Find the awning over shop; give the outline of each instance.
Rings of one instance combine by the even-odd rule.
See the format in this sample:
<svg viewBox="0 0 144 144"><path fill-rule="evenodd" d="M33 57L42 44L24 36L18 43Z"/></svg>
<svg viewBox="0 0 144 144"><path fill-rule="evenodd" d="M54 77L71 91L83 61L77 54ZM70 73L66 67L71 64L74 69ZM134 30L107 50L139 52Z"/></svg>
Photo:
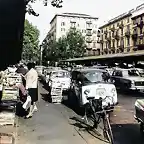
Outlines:
<svg viewBox="0 0 144 144"><path fill-rule="evenodd" d="M118 58L131 57L144 56L144 50L140 50L142 51L138 51L131 53L126 53L112 54L97 56L91 56L76 58L64 60L61 61L64 61L68 62L77 61L89 60L93 60L108 59Z"/></svg>

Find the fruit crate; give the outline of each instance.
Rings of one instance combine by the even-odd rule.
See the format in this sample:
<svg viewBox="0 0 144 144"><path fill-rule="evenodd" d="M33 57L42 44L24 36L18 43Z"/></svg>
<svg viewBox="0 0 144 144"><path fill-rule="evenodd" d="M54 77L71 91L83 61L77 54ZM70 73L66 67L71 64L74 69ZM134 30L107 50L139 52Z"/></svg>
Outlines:
<svg viewBox="0 0 144 144"><path fill-rule="evenodd" d="M2 101L5 100L12 100L16 101L19 95L19 90L17 89L9 88L5 87L2 92Z"/></svg>
<svg viewBox="0 0 144 144"><path fill-rule="evenodd" d="M52 103L61 103L63 98L62 96L51 96L52 100Z"/></svg>

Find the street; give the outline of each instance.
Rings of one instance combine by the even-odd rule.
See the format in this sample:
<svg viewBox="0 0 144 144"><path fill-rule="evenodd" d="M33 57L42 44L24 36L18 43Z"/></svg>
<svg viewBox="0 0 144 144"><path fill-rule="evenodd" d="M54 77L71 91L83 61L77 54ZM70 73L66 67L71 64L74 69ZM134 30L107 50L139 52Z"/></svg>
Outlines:
<svg viewBox="0 0 144 144"><path fill-rule="evenodd" d="M72 143L78 144L82 143L83 144L106 144L106 142L102 139L103 138L95 133L97 132L92 132L87 130L79 121L78 123L79 116L75 114L72 110L64 105L60 104L54 104L48 103L45 99L47 93L48 92L44 89L42 84L39 84L39 101L38 105L39 111L35 113L33 117L31 119L27 119L19 118L18 123L18 138L17 143L20 144L38 144L40 143L45 144L49 143L50 144L74 144ZM133 116L134 114L134 104L136 99L138 98L142 98L143 97L138 94L133 93L129 94L124 94L123 92L119 92L118 97L119 101L119 105L117 106L116 106L115 110L112 115L111 120L112 127L115 141L115 144L143 144L142 139L141 141L139 130L139 126L137 122L135 120Z"/></svg>

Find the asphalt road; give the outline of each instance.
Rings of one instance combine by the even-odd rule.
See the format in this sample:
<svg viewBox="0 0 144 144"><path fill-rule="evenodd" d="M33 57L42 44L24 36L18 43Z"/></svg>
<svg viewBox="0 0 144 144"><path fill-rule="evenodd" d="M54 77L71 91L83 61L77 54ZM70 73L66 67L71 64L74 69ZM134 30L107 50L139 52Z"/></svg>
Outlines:
<svg viewBox="0 0 144 144"><path fill-rule="evenodd" d="M44 89L42 84L40 84L39 91L40 91L39 100L38 106L39 110L38 112L34 114L33 118L26 120L22 118L19 118L18 126L18 144L38 144L40 143L45 144L49 143L50 144L74 144L72 143L79 144L107 144L103 140L101 136L100 136L95 132L87 130L86 125L83 124L79 116L72 110L66 106L61 104L50 104L46 101L45 97L47 97L47 91ZM111 123L115 141L115 144L144 144L144 142L140 135L138 122L134 120L133 114L134 116L134 104L137 98L143 98L144 96L137 93L130 93L118 92L118 96L119 104L115 109L111 116Z"/></svg>
<svg viewBox="0 0 144 144"><path fill-rule="evenodd" d="M140 99L144 98L144 95L139 93L133 92L118 92L118 96L119 104L115 109L115 110L112 115L111 120L112 127L115 140L115 144L144 144L144 141L140 134L139 129L139 125L136 120L135 120L133 116L134 116L135 112L134 104L136 100L140 98Z"/></svg>

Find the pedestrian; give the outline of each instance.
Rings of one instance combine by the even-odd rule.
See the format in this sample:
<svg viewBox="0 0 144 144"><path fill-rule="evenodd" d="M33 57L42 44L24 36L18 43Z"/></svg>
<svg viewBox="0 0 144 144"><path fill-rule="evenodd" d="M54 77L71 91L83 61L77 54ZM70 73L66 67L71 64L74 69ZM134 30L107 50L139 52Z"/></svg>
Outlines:
<svg viewBox="0 0 144 144"><path fill-rule="evenodd" d="M32 116L35 110L36 112L37 110L36 102L38 101L38 76L37 71L33 68L35 68L35 64L33 63L28 63L27 68L28 66L28 70L29 70L25 76L26 84L26 88L30 97L31 97L31 101L32 100L30 109L29 114L25 117L28 118L32 117Z"/></svg>

